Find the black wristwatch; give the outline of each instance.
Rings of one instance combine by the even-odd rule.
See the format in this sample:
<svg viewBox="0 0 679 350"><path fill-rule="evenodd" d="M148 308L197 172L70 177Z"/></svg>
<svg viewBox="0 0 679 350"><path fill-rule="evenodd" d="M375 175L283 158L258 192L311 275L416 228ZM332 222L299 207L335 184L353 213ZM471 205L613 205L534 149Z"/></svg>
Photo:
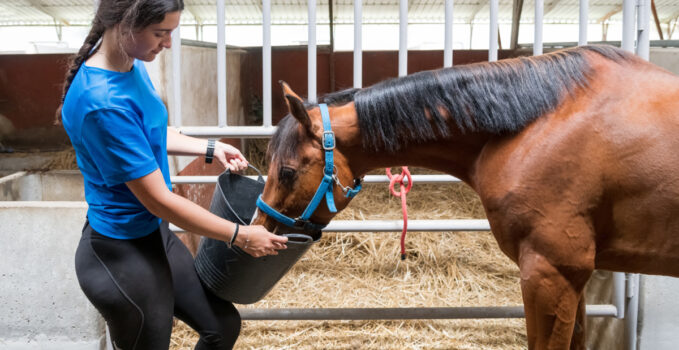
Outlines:
<svg viewBox="0 0 679 350"><path fill-rule="evenodd" d="M215 139L208 139L207 148L205 156L205 162L208 163L212 163L214 153L215 145Z"/></svg>

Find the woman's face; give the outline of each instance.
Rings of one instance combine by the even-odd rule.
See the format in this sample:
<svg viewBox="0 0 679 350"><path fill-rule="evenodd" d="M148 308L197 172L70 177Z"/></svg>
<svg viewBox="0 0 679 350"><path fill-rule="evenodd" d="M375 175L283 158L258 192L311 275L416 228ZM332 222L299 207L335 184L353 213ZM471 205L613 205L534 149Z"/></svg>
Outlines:
<svg viewBox="0 0 679 350"><path fill-rule="evenodd" d="M149 62L154 60L157 54L165 48L171 48L171 33L179 24L181 11L175 11L166 14L162 22L150 25L138 31L134 31L131 36L127 36L128 39L123 41L124 49L129 56L143 61Z"/></svg>

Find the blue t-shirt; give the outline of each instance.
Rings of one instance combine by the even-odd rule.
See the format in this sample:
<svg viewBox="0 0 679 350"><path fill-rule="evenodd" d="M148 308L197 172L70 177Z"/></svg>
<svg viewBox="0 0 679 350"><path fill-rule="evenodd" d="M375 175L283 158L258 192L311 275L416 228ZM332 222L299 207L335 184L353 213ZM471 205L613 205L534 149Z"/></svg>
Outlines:
<svg viewBox="0 0 679 350"><path fill-rule="evenodd" d="M171 190L166 144L168 115L165 106L155 91L142 62L135 59L131 72L115 72L83 64L75 76L66 96L62 111L62 120L76 153L77 163L84 177L85 198L89 206L87 215L91 226L96 231L111 238L126 239L138 238L149 234L159 227L160 219L148 211L127 187L125 182L143 177L158 169L162 172L166 185Z"/></svg>

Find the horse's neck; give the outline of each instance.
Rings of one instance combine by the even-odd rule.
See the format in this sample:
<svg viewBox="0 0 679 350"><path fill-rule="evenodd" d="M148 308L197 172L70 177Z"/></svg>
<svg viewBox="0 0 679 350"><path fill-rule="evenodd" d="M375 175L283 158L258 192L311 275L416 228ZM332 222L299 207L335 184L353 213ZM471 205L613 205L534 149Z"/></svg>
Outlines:
<svg viewBox="0 0 679 350"><path fill-rule="evenodd" d="M357 175L361 176L374 169L398 166L410 166L421 167L443 172L455 176L468 183L471 179L475 164L488 138L482 135L469 134L460 135L430 143L409 145L397 152L374 152L361 149L350 150L347 155L349 162Z"/></svg>
<svg viewBox="0 0 679 350"><path fill-rule="evenodd" d="M372 170L388 167L401 166L410 166L423 167L453 175L468 183L472 177L474 166L480 154L490 137L487 135L475 133L461 133L451 124L450 136L434 141L423 143L409 143L396 152L390 152L386 150L377 152L364 149L361 140L363 139L353 103L334 108L334 114L333 127L343 155L348 161L354 175L360 177Z"/></svg>

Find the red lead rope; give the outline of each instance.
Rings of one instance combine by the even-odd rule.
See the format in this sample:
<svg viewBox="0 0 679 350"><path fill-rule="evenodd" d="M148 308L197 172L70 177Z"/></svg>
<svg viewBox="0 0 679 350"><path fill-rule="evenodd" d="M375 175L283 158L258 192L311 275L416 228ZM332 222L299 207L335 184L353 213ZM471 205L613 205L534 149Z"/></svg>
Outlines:
<svg viewBox="0 0 679 350"><path fill-rule="evenodd" d="M400 175L392 175L391 168L386 168L386 173L390 181L389 187L391 194L396 197L400 197L401 199L403 218L403 228L401 238L401 259L405 261L405 238L407 230L407 224L408 220L407 213L407 208L406 195L412 187L413 183L411 175L407 167L402 167L402 171ZM396 183L400 183L400 192L396 192L394 187ZM407 180L407 185L404 184L404 179Z"/></svg>

